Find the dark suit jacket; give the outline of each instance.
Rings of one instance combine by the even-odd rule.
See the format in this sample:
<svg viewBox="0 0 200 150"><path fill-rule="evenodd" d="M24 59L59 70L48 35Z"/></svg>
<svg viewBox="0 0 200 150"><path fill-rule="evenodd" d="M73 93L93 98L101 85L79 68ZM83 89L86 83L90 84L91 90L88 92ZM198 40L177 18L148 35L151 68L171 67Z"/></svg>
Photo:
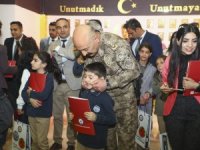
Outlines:
<svg viewBox="0 0 200 150"><path fill-rule="evenodd" d="M151 33L147 31L146 32L146 33L143 39L141 44L143 43L147 43L151 44L153 50L152 54L150 58L150 61L154 66L157 58L157 57L161 55L162 53L163 55L162 45L161 41L158 35ZM134 39L133 41L131 39L131 43L130 43L132 47L133 42L134 43ZM138 53L136 56L137 60L139 57Z"/></svg>
<svg viewBox="0 0 200 150"><path fill-rule="evenodd" d="M0 45L0 89L3 88L7 89L7 85L6 81L4 77L4 74L13 74L17 71L17 67L10 67L8 66L8 62L7 51L5 46Z"/></svg>
<svg viewBox="0 0 200 150"><path fill-rule="evenodd" d="M21 57L19 60L19 57L18 52L16 52L14 58L15 61L18 68L18 70L14 77L6 79L7 80L8 90L8 96L11 101L14 108L16 107L16 98L18 97L18 93L21 82L21 78L22 74L24 68L30 64L24 64L22 60L25 59ZM33 52L38 50L37 44L36 43L34 39L30 37L26 37L24 34L20 42L21 44L21 49L23 50L23 54L27 53L33 53ZM11 38L7 38L4 43L4 44L7 48L7 50L8 60L12 60L12 49L14 41L14 39L12 36Z"/></svg>
<svg viewBox="0 0 200 150"><path fill-rule="evenodd" d="M20 42L21 42L21 46L23 50L29 50L33 51L38 50L38 47L35 41L32 37L26 37L24 34L23 36ZM12 36L11 38L7 38L4 43L4 44L7 48L7 50L8 60L12 60L12 49L14 41L14 39ZM19 57L18 53L16 52L15 56L14 57L15 60L17 61Z"/></svg>

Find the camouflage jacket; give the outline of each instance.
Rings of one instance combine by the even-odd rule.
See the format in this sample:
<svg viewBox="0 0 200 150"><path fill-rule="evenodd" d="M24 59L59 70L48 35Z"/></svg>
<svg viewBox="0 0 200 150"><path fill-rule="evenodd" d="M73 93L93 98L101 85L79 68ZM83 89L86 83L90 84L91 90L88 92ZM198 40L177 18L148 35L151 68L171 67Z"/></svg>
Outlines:
<svg viewBox="0 0 200 150"><path fill-rule="evenodd" d="M140 73L140 67L138 63L131 53L130 45L127 41L116 35L111 33L101 33L101 41L99 49L97 54L92 58L87 58L85 64L88 64L94 62L102 62L106 67L107 73L107 77L109 84L107 88L108 91L115 101L115 105L120 108L124 106L124 107L128 107L128 106L131 102L131 101L135 99L134 90L132 81L138 77Z"/></svg>

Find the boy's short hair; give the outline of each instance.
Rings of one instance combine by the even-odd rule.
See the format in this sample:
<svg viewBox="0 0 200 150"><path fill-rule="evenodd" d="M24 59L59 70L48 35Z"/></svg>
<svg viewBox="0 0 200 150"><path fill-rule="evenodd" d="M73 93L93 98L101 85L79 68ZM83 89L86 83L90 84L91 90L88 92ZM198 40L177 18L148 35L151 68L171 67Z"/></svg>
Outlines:
<svg viewBox="0 0 200 150"><path fill-rule="evenodd" d="M106 78L106 68L105 67L102 63L98 62L94 62L94 63L89 64L85 66L84 71L87 72L91 72L98 76L100 78L102 77Z"/></svg>

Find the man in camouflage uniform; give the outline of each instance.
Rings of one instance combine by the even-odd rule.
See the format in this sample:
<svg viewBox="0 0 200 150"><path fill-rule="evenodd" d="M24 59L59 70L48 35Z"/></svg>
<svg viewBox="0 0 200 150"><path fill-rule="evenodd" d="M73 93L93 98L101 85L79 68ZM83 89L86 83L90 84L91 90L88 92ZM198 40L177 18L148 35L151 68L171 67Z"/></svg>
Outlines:
<svg viewBox="0 0 200 150"><path fill-rule="evenodd" d="M139 76L140 72L139 66L135 59L132 56L129 44L125 40L118 36L114 34L110 33L105 33L95 32L95 29L88 25L80 25L75 29L73 37L74 44L77 50L79 50L85 58L85 65L94 62L102 62L106 66L107 74L107 80L101 79L97 80L93 85L96 89L96 90L103 91L106 89L112 97L115 103L114 109L116 113L117 119L117 123L115 127L110 129L108 135L107 150L134 150L134 140L138 124L137 117L137 111L136 102L135 98L133 85L132 81Z"/></svg>

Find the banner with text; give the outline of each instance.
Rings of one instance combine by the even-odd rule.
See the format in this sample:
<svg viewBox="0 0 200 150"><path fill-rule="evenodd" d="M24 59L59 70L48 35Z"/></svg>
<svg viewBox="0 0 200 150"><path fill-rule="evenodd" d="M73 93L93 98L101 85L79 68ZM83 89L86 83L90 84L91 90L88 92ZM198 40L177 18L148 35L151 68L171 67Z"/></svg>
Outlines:
<svg viewBox="0 0 200 150"><path fill-rule="evenodd" d="M199 0L175 0L177 1L171 0L44 0L43 13L49 15L70 15L81 16L126 16L149 15L153 15L151 16L158 15L189 15L200 14L200 5Z"/></svg>

